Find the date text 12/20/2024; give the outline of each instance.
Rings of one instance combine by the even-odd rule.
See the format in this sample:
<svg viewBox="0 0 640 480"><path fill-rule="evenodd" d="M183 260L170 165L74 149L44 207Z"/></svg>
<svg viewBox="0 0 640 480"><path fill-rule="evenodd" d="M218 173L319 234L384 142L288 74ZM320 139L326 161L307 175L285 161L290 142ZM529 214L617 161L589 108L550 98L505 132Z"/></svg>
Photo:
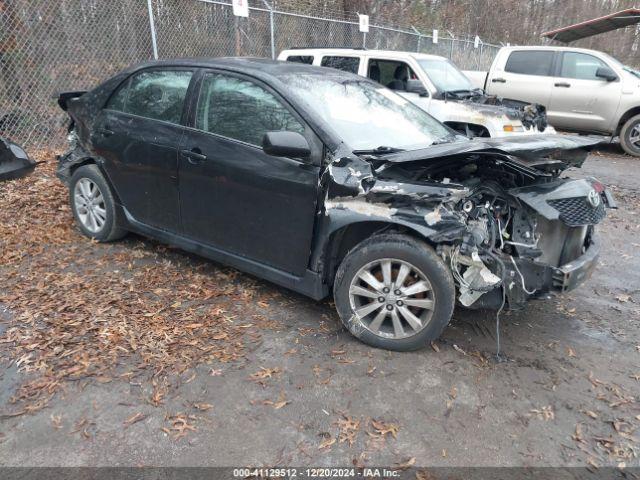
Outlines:
<svg viewBox="0 0 640 480"><path fill-rule="evenodd" d="M233 478L283 478L287 479L298 478L316 478L321 479L328 478L396 478L400 476L400 470L396 470L387 468L367 467L363 468L263 468L239 468L233 470Z"/></svg>

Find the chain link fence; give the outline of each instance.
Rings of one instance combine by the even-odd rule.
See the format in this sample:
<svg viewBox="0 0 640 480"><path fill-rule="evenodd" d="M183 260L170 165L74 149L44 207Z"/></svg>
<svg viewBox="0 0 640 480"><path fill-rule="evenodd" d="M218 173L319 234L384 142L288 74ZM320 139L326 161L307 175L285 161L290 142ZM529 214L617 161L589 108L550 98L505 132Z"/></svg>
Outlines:
<svg viewBox="0 0 640 480"><path fill-rule="evenodd" d="M0 135L11 138L27 147L60 146L64 143L66 115L57 108L56 94L61 91L89 89L130 64L154 58L217 56L245 56L274 57L283 49L294 47L346 47L413 51L447 56L463 69L487 69L499 46L481 43L477 47L472 40L448 36L434 43L432 37L410 26L400 28L376 24L374 18L367 33L360 32L357 14L333 18L323 17L278 8L265 0L251 0L249 17L235 17L230 1L195 0L0 0Z"/></svg>

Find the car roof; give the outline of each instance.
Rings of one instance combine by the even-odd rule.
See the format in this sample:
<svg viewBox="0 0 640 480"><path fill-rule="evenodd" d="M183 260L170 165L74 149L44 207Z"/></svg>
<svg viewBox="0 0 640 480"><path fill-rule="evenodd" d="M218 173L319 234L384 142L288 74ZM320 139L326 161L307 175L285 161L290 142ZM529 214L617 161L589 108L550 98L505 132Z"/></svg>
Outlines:
<svg viewBox="0 0 640 480"><path fill-rule="evenodd" d="M564 46L510 46L506 47L503 47L503 49L512 51L517 50L537 50L560 51L567 51L585 53L604 53L599 51L591 49L579 48Z"/></svg>
<svg viewBox="0 0 640 480"><path fill-rule="evenodd" d="M286 77L291 75L308 76L317 76L337 82L352 81L375 83L370 80L345 71L323 67L316 67L308 65L260 58L240 57L223 57L221 58L184 58L149 61L132 66L120 72L102 83L82 96L87 115L95 117L111 95L126 79L140 71L151 68L167 68L176 67L202 69L209 68L242 74L262 81L295 101L298 107L304 111L305 119L331 148L335 148L342 140L324 119L307 106L305 100L292 90Z"/></svg>
<svg viewBox="0 0 640 480"><path fill-rule="evenodd" d="M317 54L321 55L328 54L334 55L363 56L376 56L400 58L431 59L445 59L445 57L435 55L404 51L386 50L351 49L351 48L294 48L284 50L280 53L286 53L289 55L298 55L303 56L306 54Z"/></svg>
<svg viewBox="0 0 640 480"><path fill-rule="evenodd" d="M156 60L138 64L129 69L129 73L147 68L178 67L213 68L235 71L247 74L265 80L277 79L281 77L293 74L300 74L339 77L346 79L354 77L360 79L353 74L339 70L317 67L305 64L253 57L222 57L216 58L200 57L198 58L183 58Z"/></svg>

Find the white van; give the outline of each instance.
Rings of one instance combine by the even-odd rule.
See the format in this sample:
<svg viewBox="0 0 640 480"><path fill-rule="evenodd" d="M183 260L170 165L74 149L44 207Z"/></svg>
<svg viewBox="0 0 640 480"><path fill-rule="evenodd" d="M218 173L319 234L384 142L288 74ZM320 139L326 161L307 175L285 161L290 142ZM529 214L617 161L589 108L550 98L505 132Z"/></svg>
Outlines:
<svg viewBox="0 0 640 480"><path fill-rule="evenodd" d="M444 124L469 137L501 137L515 135L530 135L555 133L554 128L547 125L544 106L484 95L482 89L475 89L467 77L448 59L438 56L408 52L334 48L320 49L302 48L285 50L280 53L278 60L335 68L367 77L395 91L429 113Z"/></svg>

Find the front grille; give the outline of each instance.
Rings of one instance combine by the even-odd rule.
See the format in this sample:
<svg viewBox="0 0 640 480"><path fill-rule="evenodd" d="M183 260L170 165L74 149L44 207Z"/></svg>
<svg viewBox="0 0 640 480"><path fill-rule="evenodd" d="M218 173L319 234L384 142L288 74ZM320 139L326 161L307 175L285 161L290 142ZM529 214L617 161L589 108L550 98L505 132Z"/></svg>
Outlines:
<svg viewBox="0 0 640 480"><path fill-rule="evenodd" d="M598 224L605 216L605 208L602 199L596 208L589 203L587 197L573 197L553 200L548 200L547 203L558 211L560 219L567 225L571 227Z"/></svg>

